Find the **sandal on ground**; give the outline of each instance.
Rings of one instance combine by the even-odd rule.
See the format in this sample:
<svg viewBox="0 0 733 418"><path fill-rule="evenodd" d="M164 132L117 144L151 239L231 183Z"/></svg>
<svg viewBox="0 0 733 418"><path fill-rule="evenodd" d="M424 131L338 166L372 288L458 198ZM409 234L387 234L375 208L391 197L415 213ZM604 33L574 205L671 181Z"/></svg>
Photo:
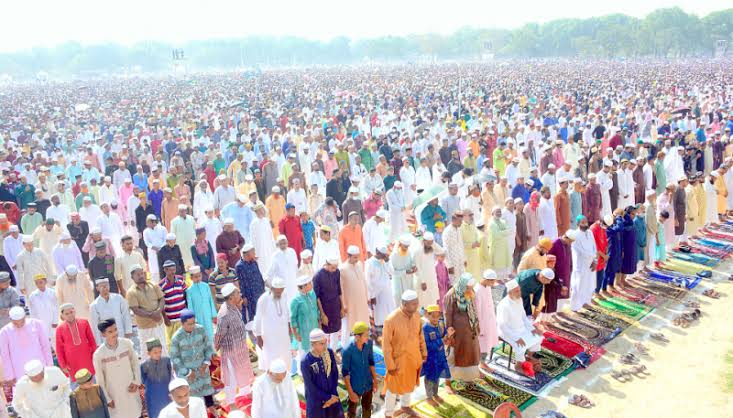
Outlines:
<svg viewBox="0 0 733 418"><path fill-rule="evenodd" d="M581 395L577 395L581 398L581 400L585 401L591 405L589 406L595 406L595 403L590 400L589 398L582 394L579 394Z"/></svg>
<svg viewBox="0 0 733 418"><path fill-rule="evenodd" d="M631 353L627 353L623 355L622 355L620 359L620 362L624 364L631 365L639 363L639 359Z"/></svg>
<svg viewBox="0 0 733 418"><path fill-rule="evenodd" d="M613 378L622 383L625 383L631 381L630 373L626 371L622 371L612 370L611 373L612 378Z"/></svg>
<svg viewBox="0 0 733 418"><path fill-rule="evenodd" d="M549 410L537 417L540 418L567 418L566 416L556 411L552 410Z"/></svg>
<svg viewBox="0 0 733 418"><path fill-rule="evenodd" d="M700 306L699 302L691 300L689 300L685 302L684 305L689 308L699 308Z"/></svg>
<svg viewBox="0 0 733 418"><path fill-rule="evenodd" d="M703 295L714 299L718 299L720 296L720 294L713 289L708 289L702 292Z"/></svg>
<svg viewBox="0 0 733 418"><path fill-rule="evenodd" d="M660 332L656 332L651 334L650 335L651 338L661 342L665 342L665 343L669 342L669 339L662 333Z"/></svg>
<svg viewBox="0 0 733 418"><path fill-rule="evenodd" d="M583 398L582 396L576 395L570 395L568 399L568 403L571 405L577 406L582 408L587 409L592 407L592 405L588 400Z"/></svg>
<svg viewBox="0 0 733 418"><path fill-rule="evenodd" d="M648 350L643 344L639 343L635 343L634 346L634 347L639 353L644 355L648 354Z"/></svg>
<svg viewBox="0 0 733 418"><path fill-rule="evenodd" d="M687 328L689 325L689 321L683 316L679 316L675 318L672 320L673 325L679 326L683 328Z"/></svg>
<svg viewBox="0 0 733 418"><path fill-rule="evenodd" d="M647 370L646 366L641 364L634 366L632 366L629 370L629 372L633 374L638 376L641 375L648 375L650 374Z"/></svg>

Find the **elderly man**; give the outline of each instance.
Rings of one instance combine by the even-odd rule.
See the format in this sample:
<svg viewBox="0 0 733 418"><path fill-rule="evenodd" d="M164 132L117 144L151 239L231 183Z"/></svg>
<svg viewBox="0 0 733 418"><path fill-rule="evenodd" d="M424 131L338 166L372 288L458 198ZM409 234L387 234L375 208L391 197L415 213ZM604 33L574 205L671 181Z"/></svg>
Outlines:
<svg viewBox="0 0 733 418"><path fill-rule="evenodd" d="M278 277L284 280L286 288L286 292L285 296L289 303L297 294L296 275L297 277L298 261L297 256L294 249L288 245L289 239L284 235L277 236L277 246L273 254L271 264L267 271L266 278L268 283L272 282L273 278Z"/></svg>
<svg viewBox="0 0 733 418"><path fill-rule="evenodd" d="M401 306L390 314L384 322L383 341L382 345L387 372L385 380L386 391L385 408L385 417L395 417L395 408L398 395L400 399L401 409L400 413L412 416L417 416L415 412L410 408L411 394L418 382L421 367L427 356L425 341L422 332L422 322L417 312L419 305L417 293L411 290L407 290L401 296Z"/></svg>
<svg viewBox="0 0 733 418"><path fill-rule="evenodd" d="M139 389L141 382L141 370L137 354L134 350L133 342L126 338L120 338L114 319L106 319L98 324L98 329L103 338L103 343L98 347L93 356L93 362L96 373L97 382L100 386L108 403L110 418L138 418L142 413L142 404Z"/></svg>
<svg viewBox="0 0 733 418"><path fill-rule="evenodd" d="M262 368L267 369L271 361L277 358L283 359L289 365L291 360L290 347L290 313L288 300L284 297L285 283L282 278L274 277L271 282L270 291L261 295L257 302L257 311L254 321L254 333L257 338L257 346L262 349L259 364Z"/></svg>
<svg viewBox="0 0 733 418"><path fill-rule="evenodd" d="M240 233L246 241L250 241L252 236L250 229L253 218L253 211L247 204L248 200L246 195L240 193L237 197L236 201L230 203L223 207L221 211L221 217L225 219L231 217L234 221L234 226Z"/></svg>
<svg viewBox="0 0 733 418"><path fill-rule="evenodd" d="M542 334L530 321L523 306L523 293L517 279L506 282L507 294L499 303L497 307L497 324L499 336L505 341L512 346L518 372L533 377L535 370L535 364L539 364L539 360L535 360L532 354L540 350L542 339Z"/></svg>
<svg viewBox="0 0 733 418"><path fill-rule="evenodd" d="M283 360L279 359L275 359L271 363L267 372L257 377L254 383L252 393L252 401L251 416L262 418L301 418L301 413L297 393L294 385L289 375L287 366ZM303 336L303 338L309 338L309 336Z"/></svg>
<svg viewBox="0 0 733 418"><path fill-rule="evenodd" d="M48 417L59 418L71 418L69 402L71 392L68 378L63 374L59 368L51 365L44 366L41 361L34 359L24 364L25 375L18 380L13 399L13 406L18 415L24 418L44 418Z"/></svg>
<svg viewBox="0 0 733 418"><path fill-rule="evenodd" d="M125 235L120 238L122 250L115 259L114 264L115 269L114 276L117 282L121 283L123 289L127 289L134 284L131 279L131 267L136 265L145 266L145 260L141 251L135 248L133 239L130 235Z"/></svg>
<svg viewBox="0 0 733 418"><path fill-rule="evenodd" d="M76 310L72 304L68 303L61 305L60 310L62 322L58 327L56 331L55 342L55 350L58 360L59 367L72 381L76 380L75 375L79 370L84 369L94 371L92 360L93 355L97 347L94 334L89 323L86 319L76 317Z"/></svg>
<svg viewBox="0 0 733 418"><path fill-rule="evenodd" d="M548 267L541 270L537 269L524 270L520 272L515 279L521 288L521 296L526 315L536 317L541 313L539 307L545 285L549 283L554 279L555 275L554 271Z"/></svg>
<svg viewBox="0 0 733 418"><path fill-rule="evenodd" d="M546 267L546 254L552 247L553 242L550 238L542 237L536 245L525 252L516 270L520 271L528 269L541 269Z"/></svg>
<svg viewBox="0 0 733 418"><path fill-rule="evenodd" d="M63 305L69 303L77 308L76 316L85 319L90 319L90 313L89 306L94 300L94 292L91 281L86 274L79 271L75 264L68 264L64 272L57 276L55 289L59 305Z"/></svg>
<svg viewBox="0 0 733 418"><path fill-rule="evenodd" d="M240 292L233 283L227 283L222 289L221 293L224 298L224 302L219 309L217 317L217 325L214 336L214 349L220 352L221 358L221 374L225 389L225 399L227 404L233 403L237 393L237 389L247 389L251 384L254 376L250 362L245 326L240 308L242 301Z"/></svg>
<svg viewBox="0 0 733 418"><path fill-rule="evenodd" d="M101 334L98 330L98 325L103 321L107 319L114 319L120 332L127 338L132 338L133 334L132 325L132 320L128 304L124 297L117 293L111 293L110 288L110 280L105 278L95 281L95 287L99 295L91 304L89 309L90 313L90 322L98 345L103 343L103 338Z"/></svg>
<svg viewBox="0 0 733 418"><path fill-rule="evenodd" d="M166 341L166 329L163 325L170 326L172 322L168 317L165 308L165 299L164 294L159 286L152 284L147 281L145 273L141 266L133 266L131 269L131 275L132 279L135 284L128 289L126 298L130 309L135 315L135 320L137 324L139 337L141 341L146 341L149 339L156 338L162 341ZM142 350L142 356L143 360L147 359L147 350ZM168 352L164 343L162 349L164 355Z"/></svg>
<svg viewBox="0 0 733 418"><path fill-rule="evenodd" d="M125 295L125 289L122 284L122 281L115 278L114 275L114 257L107 252L107 246L104 241L97 241L94 246L94 257L89 260L88 267L88 272L91 280L96 283L97 280L104 278L110 279L111 292L118 293Z"/></svg>
<svg viewBox="0 0 733 418"><path fill-rule="evenodd" d="M79 267L79 266L83 267L85 265L79 247L73 242L69 233L65 231L61 233L59 242L52 251L51 255L53 259L56 272L56 274L63 274L66 266L73 265Z"/></svg>
<svg viewBox="0 0 733 418"><path fill-rule="evenodd" d="M456 211L452 214L451 223L443 232L443 246L446 251L446 264L448 271L452 278L458 278L465 270L467 262L461 232L461 227L463 220L463 213L460 211Z"/></svg>
<svg viewBox="0 0 733 418"><path fill-rule="evenodd" d="M14 306L9 313L11 323L4 326L0 331L0 357L2 361L4 375L3 380L13 385L23 376L25 364L32 360L39 360L46 366L52 366L51 348L47 332L43 323L36 319L26 317L24 309L19 306Z"/></svg>
<svg viewBox="0 0 733 418"><path fill-rule="evenodd" d="M34 247L33 238L31 235L23 235L23 249L18 255L15 268L18 274L17 278L18 286L21 292L26 295L30 294L35 289L34 278L37 274L42 274L47 276L51 274L49 267L51 266L48 256L41 250Z"/></svg>
<svg viewBox="0 0 733 418"><path fill-rule="evenodd" d="M166 235L166 244L158 252L158 266L161 279L165 273L163 265L168 261L172 261L175 265L175 273L178 275L185 275L185 268L181 248L177 243L177 236L171 232ZM190 253L190 246L185 249Z"/></svg>
<svg viewBox="0 0 733 418"><path fill-rule="evenodd" d="M417 291L420 302L420 306L426 306L437 303L439 298L439 293L435 266L436 258L435 254L436 250L443 248L434 242L434 234L430 232L426 232L423 236L422 245L417 247L412 252L412 257L416 268L419 273L418 276Z"/></svg>
<svg viewBox="0 0 733 418"><path fill-rule="evenodd" d="M179 377L172 380L168 385L169 395L172 401L160 411L159 418L207 418L209 415L204 401L200 397L196 397L194 391L189 385L189 381L184 378Z"/></svg>
<svg viewBox="0 0 733 418"><path fill-rule="evenodd" d="M338 396L338 369L334 350L328 348L328 337L322 329L314 329L309 336L311 343L311 351L300 361L300 368L305 387L306 413L309 418L340 418L344 416L343 408Z"/></svg>

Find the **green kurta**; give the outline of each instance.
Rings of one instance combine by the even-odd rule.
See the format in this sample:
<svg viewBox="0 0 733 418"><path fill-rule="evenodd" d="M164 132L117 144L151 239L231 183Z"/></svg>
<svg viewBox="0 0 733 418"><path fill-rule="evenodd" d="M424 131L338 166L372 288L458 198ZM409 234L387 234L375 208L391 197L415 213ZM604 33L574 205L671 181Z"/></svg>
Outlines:
<svg viewBox="0 0 733 418"><path fill-rule="evenodd" d="M495 218L490 220L487 233L488 237L488 267L496 270L509 268L512 264L512 256L509 252L508 240L511 235L511 231L504 220Z"/></svg>
<svg viewBox="0 0 733 418"><path fill-rule="evenodd" d="M663 193L665 189L667 184L666 173L664 166L664 164L662 160L657 159L655 166L655 172L656 180L657 184L656 189L657 196L659 196Z"/></svg>
<svg viewBox="0 0 733 418"><path fill-rule="evenodd" d="M181 251L183 260L186 267L194 266L194 264L191 251L185 251L185 249L190 249L194 242L196 237L195 234L195 222L192 216L188 216L184 219L177 215L171 222L171 232L176 235L176 242L183 251Z"/></svg>
<svg viewBox="0 0 733 418"><path fill-rule="evenodd" d="M319 327L319 318L317 300L315 293L313 290L304 295L300 292L292 301L290 307L290 319L291 325L297 332L301 339L299 344L301 349L307 352L310 350L310 342L309 335L312 330Z"/></svg>
<svg viewBox="0 0 733 418"><path fill-rule="evenodd" d="M461 226L461 236L463 240L464 248L464 252L467 262L466 271L470 273L475 278L481 277L480 247L473 248L473 244L480 241L479 231L473 224L469 224L464 222Z"/></svg>
<svg viewBox="0 0 733 418"><path fill-rule="evenodd" d="M43 223L43 216L38 212L32 213L34 214L27 213L21 217L20 224L23 234L29 235L33 234L37 227Z"/></svg>
<svg viewBox="0 0 733 418"><path fill-rule="evenodd" d="M197 323L194 329L191 333L186 332L183 328L179 328L173 336L171 340L170 353L170 358L176 373L178 377L186 378L192 371L195 375L195 379L190 384L191 396L201 397L214 394L214 389L212 384L208 366L202 376L199 373L199 369L205 362L209 362L214 354L213 344L204 328Z"/></svg>

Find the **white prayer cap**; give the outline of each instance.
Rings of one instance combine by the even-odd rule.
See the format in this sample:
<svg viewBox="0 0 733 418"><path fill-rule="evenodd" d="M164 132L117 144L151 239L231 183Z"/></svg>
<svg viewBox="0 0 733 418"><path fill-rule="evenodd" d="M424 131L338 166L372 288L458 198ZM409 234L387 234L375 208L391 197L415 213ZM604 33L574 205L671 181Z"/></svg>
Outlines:
<svg viewBox="0 0 733 418"><path fill-rule="evenodd" d="M272 361L269 368L269 371L273 373L284 373L287 371L287 367L285 362L282 359L278 358ZM231 414L228 415L231 416Z"/></svg>
<svg viewBox="0 0 733 418"><path fill-rule="evenodd" d="M613 164L612 164L611 160L607 160L604 162L604 166L607 167L612 167Z"/></svg>
<svg viewBox="0 0 733 418"><path fill-rule="evenodd" d="M221 292L223 297L227 297L232 294L235 290L237 290L236 286L232 283L226 283L222 288Z"/></svg>
<svg viewBox="0 0 733 418"><path fill-rule="evenodd" d="M271 190L274 193L280 193L280 191L281 191L279 186L273 186Z"/></svg>
<svg viewBox="0 0 733 418"><path fill-rule="evenodd" d="M19 231L19 227L16 225L11 225L9 228L9 232L17 232Z"/></svg>
<svg viewBox="0 0 733 418"><path fill-rule="evenodd" d="M321 341L325 340L327 337L325 333L322 329L318 328L315 328L310 332L309 336L310 342L314 342Z"/></svg>
<svg viewBox="0 0 733 418"><path fill-rule="evenodd" d="M399 243L402 245L409 246L411 242L411 236L410 236L406 234L399 238Z"/></svg>
<svg viewBox="0 0 733 418"><path fill-rule="evenodd" d="M603 217L603 219L604 223L608 226L612 225L614 222L615 218L610 214L609 214Z"/></svg>
<svg viewBox="0 0 733 418"><path fill-rule="evenodd" d="M398 188L401 189L403 185L401 181L396 181L393 185L394 188Z"/></svg>
<svg viewBox="0 0 733 418"><path fill-rule="evenodd" d="M76 275L78 273L78 269L75 265L71 264L65 268L65 269L66 274L72 275Z"/></svg>
<svg viewBox="0 0 733 418"><path fill-rule="evenodd" d="M309 275L303 275L299 277L298 276L296 283L297 286L303 286L312 281L312 277Z"/></svg>
<svg viewBox="0 0 733 418"><path fill-rule="evenodd" d="M360 254L360 250L358 246L352 245L350 245L347 249L347 254L352 255L358 255Z"/></svg>
<svg viewBox="0 0 733 418"><path fill-rule="evenodd" d="M38 375L44 371L44 366L39 360L35 359L27 362L24 366L24 370L26 375L30 377L33 377Z"/></svg>
<svg viewBox="0 0 733 418"><path fill-rule="evenodd" d="M22 242L25 243L33 243L34 240L33 239L32 235L24 234L22 238Z"/></svg>
<svg viewBox="0 0 733 418"><path fill-rule="evenodd" d="M472 275L468 274L468 280L466 284L467 288L472 288L474 285L475 287L476 282Z"/></svg>
<svg viewBox="0 0 733 418"><path fill-rule="evenodd" d="M148 214L146 218L147 221L157 221L157 219L156 215L152 214Z"/></svg>
<svg viewBox="0 0 733 418"><path fill-rule="evenodd" d="M249 252L250 251L254 249L254 248L253 244L249 243L248 243L244 245L241 251L243 253Z"/></svg>
<svg viewBox="0 0 733 418"><path fill-rule="evenodd" d="M401 299L403 302L407 302L411 301L416 300L418 296L416 292L413 290L407 290L402 293Z"/></svg>
<svg viewBox="0 0 733 418"><path fill-rule="evenodd" d="M191 274L197 274L201 272L201 270L200 266L191 266L190 268L189 266L188 272Z"/></svg>
<svg viewBox="0 0 733 418"><path fill-rule="evenodd" d="M589 180L591 179L595 179L597 177L595 173L590 173L588 176Z"/></svg>
<svg viewBox="0 0 733 418"><path fill-rule="evenodd" d="M179 204L178 206L178 210L187 210L187 206L184 204Z"/></svg>
<svg viewBox="0 0 733 418"><path fill-rule="evenodd" d="M92 228L91 227L90 234L101 234L102 232L101 228L96 226Z"/></svg>
<svg viewBox="0 0 733 418"><path fill-rule="evenodd" d="M132 181L132 179L130 178L125 178L124 181L126 183L131 183Z"/></svg>
<svg viewBox="0 0 733 418"><path fill-rule="evenodd" d="M548 169L555 169L556 167L555 165L551 163L551 164L548 165Z"/></svg>
<svg viewBox="0 0 733 418"><path fill-rule="evenodd" d="M226 218L225 217L223 224L226 225L233 225L234 223L234 219L230 217Z"/></svg>
<svg viewBox="0 0 733 418"><path fill-rule="evenodd" d="M285 235L281 234L282 235L278 235L276 241L277 242L283 241L283 240L287 241L287 237Z"/></svg>
<svg viewBox="0 0 733 418"><path fill-rule="evenodd" d="M177 389L181 387L185 387L189 386L189 384L187 380L183 378L176 378L172 380L171 380L168 386L169 393L170 392L172 392Z"/></svg>
<svg viewBox="0 0 733 418"><path fill-rule="evenodd" d="M518 281L515 279L513 279L506 282L505 285L507 292L508 292L518 287L519 285Z"/></svg>
<svg viewBox="0 0 733 418"><path fill-rule="evenodd" d="M244 194L238 194L237 196L237 200L242 201L240 202L245 202L247 200L247 196Z"/></svg>
<svg viewBox="0 0 733 418"><path fill-rule="evenodd" d="M688 177L684 175L680 176L679 176L677 181L679 182L683 181L688 180Z"/></svg>
<svg viewBox="0 0 733 418"><path fill-rule="evenodd" d="M375 215L380 218L385 219L387 216L387 211L383 209L381 209L377 211Z"/></svg>
<svg viewBox="0 0 733 418"><path fill-rule="evenodd" d="M428 231L423 234L423 239L427 241L434 241L434 235L433 233Z"/></svg>
<svg viewBox="0 0 733 418"><path fill-rule="evenodd" d="M528 178L524 181L525 186L526 185L534 186L532 185L534 185L534 181L532 179Z"/></svg>
<svg viewBox="0 0 733 418"><path fill-rule="evenodd" d="M666 188L676 188L677 185L673 182L668 182L666 186Z"/></svg>
<svg viewBox="0 0 733 418"><path fill-rule="evenodd" d="M166 239L167 241L176 240L176 235L173 233L169 233L166 235Z"/></svg>
<svg viewBox="0 0 733 418"><path fill-rule="evenodd" d="M327 256L326 261L326 263L333 265L338 265L339 261L339 259L337 256L331 255L332 256Z"/></svg>
<svg viewBox="0 0 733 418"><path fill-rule="evenodd" d="M577 231L572 229L570 229L565 232L564 236L572 241L574 241L576 238Z"/></svg>
<svg viewBox="0 0 733 418"><path fill-rule="evenodd" d="M382 254L387 254L387 247L385 245L381 245L376 248L376 251Z"/></svg>
<svg viewBox="0 0 733 418"><path fill-rule="evenodd" d="M645 195L646 197L655 196L656 196L656 191L653 189L648 189L647 191L646 189Z"/></svg>
<svg viewBox="0 0 733 418"><path fill-rule="evenodd" d="M131 265L129 268L129 270L131 273L138 270L143 270L143 267L139 264L136 263L136 264Z"/></svg>
<svg viewBox="0 0 733 418"><path fill-rule="evenodd" d="M221 173L218 177L218 180L224 180L226 179L226 175L222 174Z"/></svg>
<svg viewBox="0 0 733 418"><path fill-rule="evenodd" d="M59 306L59 312L62 313L67 309L75 308L73 307L75 306L71 303L65 303Z"/></svg>
<svg viewBox="0 0 733 418"><path fill-rule="evenodd" d="M271 287L274 289L284 289L286 285L285 280L282 278L278 277L274 277L271 282Z"/></svg>
<svg viewBox="0 0 733 418"><path fill-rule="evenodd" d="M65 232L62 232L59 239L62 240L72 239L69 233L64 231Z"/></svg>
<svg viewBox="0 0 733 418"><path fill-rule="evenodd" d="M245 180L247 181L251 181L253 180L253 176L250 174L246 174L245 176Z"/></svg>
<svg viewBox="0 0 733 418"><path fill-rule="evenodd" d="M555 278L555 273L552 269L548 268L545 268L541 270L541 275L545 277L546 278L551 280Z"/></svg>
<svg viewBox="0 0 733 418"><path fill-rule="evenodd" d="M303 259L310 258L313 256L312 251L308 249L304 250L300 253L301 260Z"/></svg>
<svg viewBox="0 0 733 418"><path fill-rule="evenodd" d="M493 280L497 279L497 274L494 270L490 269L488 269L484 271L482 277L485 279Z"/></svg>
<svg viewBox="0 0 733 418"><path fill-rule="evenodd" d="M9 312L9 316L11 320L18 320L23 319L26 315L24 308L23 308L19 306L14 306L16 307L11 308Z"/></svg>
<svg viewBox="0 0 733 418"><path fill-rule="evenodd" d="M359 191L355 186L354 188L353 186L349 188L349 193L351 194L360 192Z"/></svg>

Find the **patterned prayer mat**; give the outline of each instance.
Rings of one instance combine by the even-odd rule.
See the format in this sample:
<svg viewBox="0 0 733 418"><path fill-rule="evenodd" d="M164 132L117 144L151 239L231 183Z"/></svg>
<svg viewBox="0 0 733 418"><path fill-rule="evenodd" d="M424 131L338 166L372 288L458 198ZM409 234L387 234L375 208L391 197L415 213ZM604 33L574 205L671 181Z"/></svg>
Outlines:
<svg viewBox="0 0 733 418"><path fill-rule="evenodd" d="M677 300L683 299L689 293L686 287L680 287L667 284L663 282L645 278L634 278L629 281L629 283L647 290L668 299ZM700 282L701 278L696 277L691 284L693 288Z"/></svg>
<svg viewBox="0 0 733 418"><path fill-rule="evenodd" d="M421 417L432 418L492 418L492 411L489 411L461 396L455 395L442 391L438 394L446 401L435 408L425 400L419 402L412 406Z"/></svg>
<svg viewBox="0 0 733 418"><path fill-rule="evenodd" d="M583 347L579 344L549 332L545 332L542 344L542 348L547 349L568 358L572 358L584 352Z"/></svg>
<svg viewBox="0 0 733 418"><path fill-rule="evenodd" d="M528 377L516 372L513 365L510 366L508 356L494 356L492 360L489 364L493 371L490 375L491 377L536 396L549 387L554 383L558 383L552 377L542 372L537 372L534 378Z"/></svg>
<svg viewBox="0 0 733 418"><path fill-rule="evenodd" d="M582 348L582 352L586 353L590 357L588 364L592 363L601 357L607 351L602 347L593 345L576 335L562 331L548 331L544 333L545 341L541 344L546 348L553 350L551 347L547 346L545 342L549 342L548 339L553 339L559 344L555 344L556 346L560 345L566 347L570 346L567 342L574 343ZM571 358L568 354L563 352L558 353Z"/></svg>
<svg viewBox="0 0 733 418"><path fill-rule="evenodd" d="M520 410L524 410L534 403L538 398L529 393L488 376L484 376L481 380L477 380L477 383L484 387L507 396L509 401L518 406Z"/></svg>
<svg viewBox="0 0 733 418"><path fill-rule="evenodd" d="M535 400L534 396L522 390L513 387L496 379L485 377L468 382L453 380L451 387L458 395L489 411L493 411L500 405L506 402L510 402L523 409L529 406Z"/></svg>
<svg viewBox="0 0 733 418"><path fill-rule="evenodd" d="M604 345L622 331L620 328L612 329L608 329L578 317L560 316L554 317L552 322L545 326L547 330L554 331L559 330L574 334L582 338L592 344L598 346Z"/></svg>
<svg viewBox="0 0 733 418"><path fill-rule="evenodd" d="M542 348L539 352L535 353L540 360L542 365L542 372L553 378L561 377L566 375L573 371L575 368L574 362L569 358L545 348ZM509 356L510 347L508 344L503 344L494 350L496 355ZM512 402L518 405L520 405L513 401Z"/></svg>
<svg viewBox="0 0 733 418"><path fill-rule="evenodd" d="M619 316L614 316L600 310L599 310L597 305L586 305L588 306L573 314L586 319L587 320L605 327L609 329L614 329L618 328L625 329L632 325L632 322Z"/></svg>
<svg viewBox="0 0 733 418"><path fill-rule="evenodd" d="M613 297L608 299L599 299L594 302L603 307L635 320L640 320L650 313L654 308L636 303L620 298Z"/></svg>

